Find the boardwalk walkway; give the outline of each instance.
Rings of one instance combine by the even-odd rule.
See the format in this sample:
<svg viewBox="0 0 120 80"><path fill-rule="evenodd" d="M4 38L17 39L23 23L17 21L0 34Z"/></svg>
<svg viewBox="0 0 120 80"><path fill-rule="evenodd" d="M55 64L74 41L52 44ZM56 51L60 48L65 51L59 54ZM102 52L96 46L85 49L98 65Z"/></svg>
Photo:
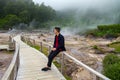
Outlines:
<svg viewBox="0 0 120 80"><path fill-rule="evenodd" d="M46 66L47 61L47 57L37 50L29 46L23 42L21 41L20 36L16 36L14 39L19 45L20 43L20 64L17 76L17 80L66 80L54 65L52 66L52 70L47 72L42 72L41 69L42 68Z"/></svg>

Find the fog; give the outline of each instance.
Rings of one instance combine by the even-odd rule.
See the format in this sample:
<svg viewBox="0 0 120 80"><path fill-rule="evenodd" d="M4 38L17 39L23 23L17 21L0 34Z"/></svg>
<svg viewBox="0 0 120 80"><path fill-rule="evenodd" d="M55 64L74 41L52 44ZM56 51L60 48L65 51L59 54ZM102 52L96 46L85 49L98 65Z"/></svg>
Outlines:
<svg viewBox="0 0 120 80"><path fill-rule="evenodd" d="M73 17L74 23L68 26L64 27L63 31L65 34L69 34L80 33L84 32L89 29L93 29L97 27L97 25L106 24L116 24L120 23L120 0L35 0L33 1L37 4L41 4L43 1L45 5L48 5L55 9L57 11L59 11L67 13L69 16L69 14ZM70 10L72 9L74 10L69 12L69 10ZM71 15L72 14L74 15Z"/></svg>
<svg viewBox="0 0 120 80"><path fill-rule="evenodd" d="M47 5L48 5L57 10L60 10L70 8L81 8L79 7L86 8L91 8L89 7L93 8L92 7L100 9L107 9L105 8L110 9L113 7L117 4L120 4L120 0L32 0L36 3L41 4L43 2Z"/></svg>

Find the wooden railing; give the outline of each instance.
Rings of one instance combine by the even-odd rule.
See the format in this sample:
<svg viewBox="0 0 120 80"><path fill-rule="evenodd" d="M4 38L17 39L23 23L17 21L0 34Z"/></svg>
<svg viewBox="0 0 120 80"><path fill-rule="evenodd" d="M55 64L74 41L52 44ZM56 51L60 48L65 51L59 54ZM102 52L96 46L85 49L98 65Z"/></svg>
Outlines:
<svg viewBox="0 0 120 80"><path fill-rule="evenodd" d="M17 42L13 41L15 44L15 52L12 60L8 68L3 76L1 80L16 80L17 75L19 66L19 44Z"/></svg>
<svg viewBox="0 0 120 80"><path fill-rule="evenodd" d="M102 80L100 79L105 80L111 80L102 74L96 71L90 67L78 60L70 55L66 52L63 51L62 53L61 66L61 73L63 73L64 62L64 58L65 56L69 58L75 62L77 64L81 66L85 69L89 71L93 74L97 76L96 77L95 80ZM40 49L42 52L42 48L43 44L48 45L48 48L50 49L48 49L50 53L52 47L53 46L45 42L41 41L40 44L41 48L40 46L41 49Z"/></svg>
<svg viewBox="0 0 120 80"><path fill-rule="evenodd" d="M64 58L65 56L74 61L76 64L81 66L86 70L90 72L94 75L95 75L95 79L92 80L112 80L102 74L93 69L80 61L70 55L66 52L62 52L61 66L61 73L63 73L64 62ZM42 53L43 49L43 45L46 46L44 45L48 46L48 52L49 54L53 46L52 45L47 43L48 42L41 41L39 42L40 46L40 50ZM28 41L32 41L33 43L34 46L36 42L34 39L27 38ZM26 40L26 42L27 42L27 41ZM38 43L38 42L37 41L37 43Z"/></svg>

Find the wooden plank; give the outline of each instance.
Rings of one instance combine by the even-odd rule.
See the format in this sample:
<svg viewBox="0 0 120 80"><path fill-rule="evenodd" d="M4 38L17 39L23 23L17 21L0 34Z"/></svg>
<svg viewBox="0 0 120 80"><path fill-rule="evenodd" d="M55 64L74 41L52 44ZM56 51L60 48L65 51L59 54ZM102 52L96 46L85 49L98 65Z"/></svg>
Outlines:
<svg viewBox="0 0 120 80"><path fill-rule="evenodd" d="M16 42L20 44L20 64L17 76L17 80L66 80L63 76L58 70L55 66L55 65L52 66L52 70L48 71L49 72L45 72L41 71L41 68L45 67L47 62L47 58L44 54L33 48L29 46L20 40L20 36L18 36L14 38Z"/></svg>
<svg viewBox="0 0 120 80"><path fill-rule="evenodd" d="M9 49L9 45L0 45L0 50L8 50Z"/></svg>

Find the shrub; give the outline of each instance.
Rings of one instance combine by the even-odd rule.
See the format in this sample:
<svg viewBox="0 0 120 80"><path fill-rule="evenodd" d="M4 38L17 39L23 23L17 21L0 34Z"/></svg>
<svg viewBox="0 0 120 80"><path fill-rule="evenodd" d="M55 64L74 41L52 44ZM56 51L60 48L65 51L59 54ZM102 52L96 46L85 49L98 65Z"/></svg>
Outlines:
<svg viewBox="0 0 120 80"><path fill-rule="evenodd" d="M109 54L106 56L105 57L103 61L103 67L107 67L116 63L119 63L120 61L120 59L117 55L113 54Z"/></svg>
<svg viewBox="0 0 120 80"><path fill-rule="evenodd" d="M105 70L104 68L104 72L105 76L109 77L111 80L120 80L120 62L118 63L116 63L112 65L107 66Z"/></svg>
<svg viewBox="0 0 120 80"><path fill-rule="evenodd" d="M90 34L91 36L91 34L97 37L102 37L111 38L115 38L119 36L120 34L120 24L113 24L111 25L101 25L97 26L97 29L88 31L87 34L88 36Z"/></svg>
<svg viewBox="0 0 120 80"><path fill-rule="evenodd" d="M118 53L120 53L120 42L114 42L110 44L107 46L114 48L115 48L115 52Z"/></svg>
<svg viewBox="0 0 120 80"><path fill-rule="evenodd" d="M119 80L120 78L120 57L116 56L118 55L113 54L109 54L106 56L105 57L103 61L103 71L104 75L108 77L112 80Z"/></svg>
<svg viewBox="0 0 120 80"><path fill-rule="evenodd" d="M93 49L98 49L98 47L99 46L95 45L94 44Z"/></svg>

